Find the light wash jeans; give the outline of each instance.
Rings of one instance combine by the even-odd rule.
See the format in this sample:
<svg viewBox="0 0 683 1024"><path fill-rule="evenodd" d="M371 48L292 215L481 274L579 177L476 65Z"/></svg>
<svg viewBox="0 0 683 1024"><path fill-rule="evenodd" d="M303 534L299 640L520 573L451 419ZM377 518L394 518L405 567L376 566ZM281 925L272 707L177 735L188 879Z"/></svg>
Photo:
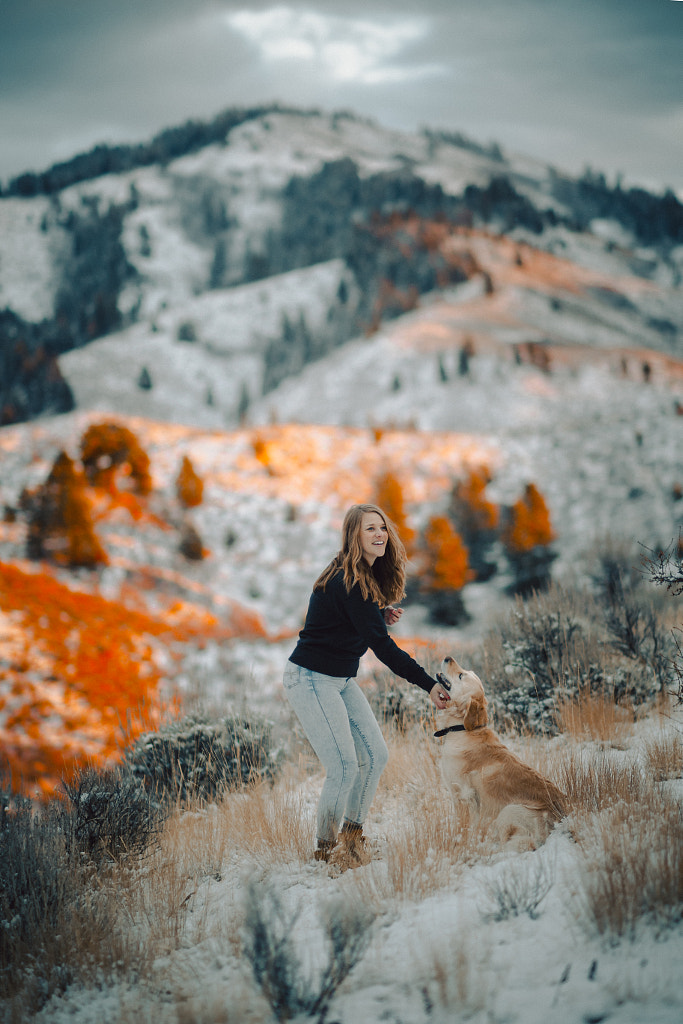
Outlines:
<svg viewBox="0 0 683 1024"><path fill-rule="evenodd" d="M317 813L317 838L325 840L336 840L342 816L348 821L359 824L363 823L375 794L380 776L387 763L388 751L379 726L367 700L354 678L327 676L287 662L283 682L286 695L326 773Z"/></svg>

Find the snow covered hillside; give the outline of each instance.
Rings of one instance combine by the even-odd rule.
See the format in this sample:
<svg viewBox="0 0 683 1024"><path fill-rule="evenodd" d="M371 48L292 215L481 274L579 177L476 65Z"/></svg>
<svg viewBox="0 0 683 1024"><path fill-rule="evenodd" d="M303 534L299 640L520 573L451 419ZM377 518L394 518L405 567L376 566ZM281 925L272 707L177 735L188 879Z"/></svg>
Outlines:
<svg viewBox="0 0 683 1024"><path fill-rule="evenodd" d="M65 354L61 365L80 408L104 408L108 400L127 413L220 427L234 425L250 402L307 364L416 303L420 295L486 272L496 287L501 256L478 255L484 243L456 237L463 225L504 234L512 244L527 243L612 280L565 296L536 295L534 339L601 345L642 346L680 356L683 315L680 287L683 250L679 200L612 188L600 176L574 180L525 158L440 132L398 133L350 115L273 111L236 117L223 139L171 159L91 178L67 170L43 176L49 196L17 193L0 196L0 304L25 323L0 328L5 377L0 392L0 422L12 422L67 405L46 386L54 364L30 366L21 345ZM172 396L184 371L187 385L180 403ZM621 289L620 277L641 281ZM88 156L74 160L74 167L88 164Z"/></svg>

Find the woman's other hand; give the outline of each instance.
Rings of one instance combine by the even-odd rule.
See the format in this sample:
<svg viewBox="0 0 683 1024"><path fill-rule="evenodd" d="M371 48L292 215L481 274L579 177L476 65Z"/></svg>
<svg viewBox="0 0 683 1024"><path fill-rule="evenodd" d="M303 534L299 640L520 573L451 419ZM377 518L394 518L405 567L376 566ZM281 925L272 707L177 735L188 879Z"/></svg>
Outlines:
<svg viewBox="0 0 683 1024"><path fill-rule="evenodd" d="M395 608L392 606L386 606L383 611L385 622L387 626L394 625L400 618L403 613L403 608Z"/></svg>
<svg viewBox="0 0 683 1024"><path fill-rule="evenodd" d="M443 686L437 682L430 691L430 698L438 709L444 709L447 705L450 699L449 695Z"/></svg>

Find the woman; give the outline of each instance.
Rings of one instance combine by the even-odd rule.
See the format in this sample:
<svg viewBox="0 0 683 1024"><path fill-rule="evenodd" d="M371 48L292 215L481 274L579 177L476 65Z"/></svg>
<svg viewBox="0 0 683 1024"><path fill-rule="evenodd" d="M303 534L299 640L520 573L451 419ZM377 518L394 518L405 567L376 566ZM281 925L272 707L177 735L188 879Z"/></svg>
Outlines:
<svg viewBox="0 0 683 1024"><path fill-rule="evenodd" d="M286 695L327 773L317 811L317 846L314 859L329 861L332 851L343 866L357 866L368 861L362 826L388 758L387 746L367 700L356 681L360 657L370 648L391 671L427 691L437 708L444 708L448 697L443 688L388 636L387 625L397 622L403 610L391 606L404 597L406 552L393 524L377 505L353 505L344 516L341 550L314 583L305 622L283 676Z"/></svg>

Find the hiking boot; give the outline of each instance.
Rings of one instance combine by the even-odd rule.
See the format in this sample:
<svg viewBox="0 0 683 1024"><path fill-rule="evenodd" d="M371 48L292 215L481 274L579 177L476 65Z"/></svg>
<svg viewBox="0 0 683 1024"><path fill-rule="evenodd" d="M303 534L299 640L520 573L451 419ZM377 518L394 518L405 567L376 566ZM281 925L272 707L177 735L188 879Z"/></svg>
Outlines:
<svg viewBox="0 0 683 1024"><path fill-rule="evenodd" d="M326 840L318 839L317 843L317 847L313 854L314 859L317 861L321 861L326 863L330 861L330 855L337 844L337 840Z"/></svg>
<svg viewBox="0 0 683 1024"><path fill-rule="evenodd" d="M369 864L371 860L371 855L366 839L363 834L362 825L354 822L344 822L335 847L330 856L329 861L339 867L341 871L357 868Z"/></svg>

